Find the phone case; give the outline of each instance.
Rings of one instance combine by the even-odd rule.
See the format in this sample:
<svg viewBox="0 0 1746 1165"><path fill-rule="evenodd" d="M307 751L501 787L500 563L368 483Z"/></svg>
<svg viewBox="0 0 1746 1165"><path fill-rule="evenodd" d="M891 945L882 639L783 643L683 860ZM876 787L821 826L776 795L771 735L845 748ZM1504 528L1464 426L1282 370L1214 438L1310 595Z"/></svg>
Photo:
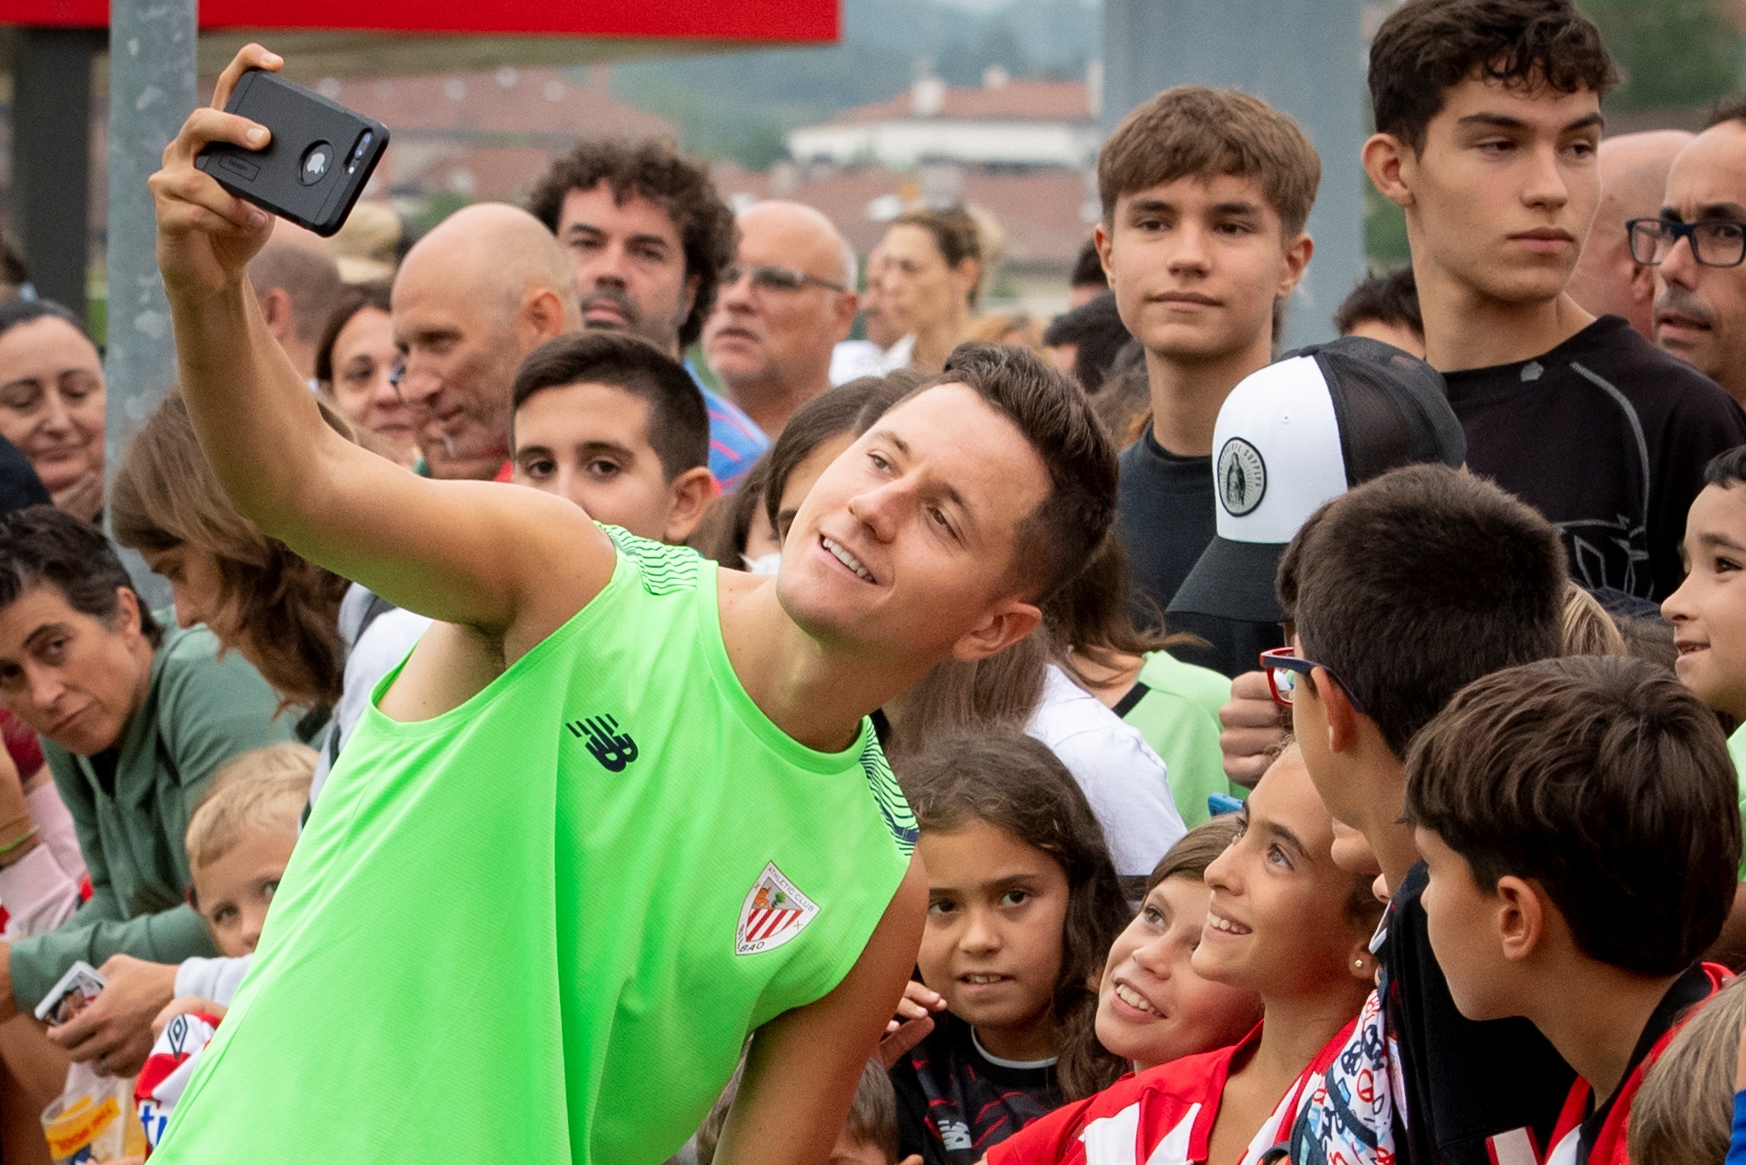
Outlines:
<svg viewBox="0 0 1746 1165"><path fill-rule="evenodd" d="M254 151L224 143L209 144L196 159L196 166L214 177L229 192L327 238L337 232L357 200L388 143L389 129L276 74L249 70L240 80L225 109L266 126L273 135L266 149Z"/></svg>

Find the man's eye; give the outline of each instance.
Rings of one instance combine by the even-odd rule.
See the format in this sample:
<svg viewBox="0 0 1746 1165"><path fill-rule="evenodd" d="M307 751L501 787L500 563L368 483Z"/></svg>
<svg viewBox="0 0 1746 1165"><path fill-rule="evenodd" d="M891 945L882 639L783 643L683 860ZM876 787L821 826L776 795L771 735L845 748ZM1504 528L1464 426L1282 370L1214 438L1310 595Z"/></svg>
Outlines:
<svg viewBox="0 0 1746 1165"><path fill-rule="evenodd" d="M597 460L589 464L588 471L592 477L607 478L617 476L621 471L621 467L615 462L608 460Z"/></svg>
<svg viewBox="0 0 1746 1165"><path fill-rule="evenodd" d="M263 898L271 899L275 895L280 883L278 879L270 879L263 884L262 889Z"/></svg>
<svg viewBox="0 0 1746 1165"><path fill-rule="evenodd" d="M58 663L64 660L68 641L64 638L50 640L42 649L41 654L46 662Z"/></svg>
<svg viewBox="0 0 1746 1165"><path fill-rule="evenodd" d="M212 916L212 921L215 926L227 925L236 918L237 912L233 907L225 906L215 911Z"/></svg>
<svg viewBox="0 0 1746 1165"><path fill-rule="evenodd" d="M935 899L930 901L928 911L930 915L944 915L954 912L956 908L955 901L948 899Z"/></svg>
<svg viewBox="0 0 1746 1165"><path fill-rule="evenodd" d="M1001 897L1001 904L1009 907L1022 905L1032 897L1029 891L1021 889L1014 889L1007 892Z"/></svg>
<svg viewBox="0 0 1746 1165"><path fill-rule="evenodd" d="M1289 869L1293 864L1288 854L1278 846L1269 846L1268 859L1272 864Z"/></svg>
<svg viewBox="0 0 1746 1165"><path fill-rule="evenodd" d="M530 478L541 479L548 477L554 472L555 466L551 459L541 458L525 461L523 467L524 471Z"/></svg>

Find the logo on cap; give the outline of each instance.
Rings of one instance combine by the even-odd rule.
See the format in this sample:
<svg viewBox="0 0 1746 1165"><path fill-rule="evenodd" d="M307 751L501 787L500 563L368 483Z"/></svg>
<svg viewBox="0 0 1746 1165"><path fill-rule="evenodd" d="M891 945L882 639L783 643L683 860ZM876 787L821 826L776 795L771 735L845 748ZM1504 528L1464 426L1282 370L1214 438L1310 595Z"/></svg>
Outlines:
<svg viewBox="0 0 1746 1165"><path fill-rule="evenodd" d="M1220 452L1217 463L1218 488L1221 505L1234 517L1241 517L1255 510L1261 503L1266 491L1266 467L1260 452L1250 443L1239 437L1233 437L1226 442Z"/></svg>

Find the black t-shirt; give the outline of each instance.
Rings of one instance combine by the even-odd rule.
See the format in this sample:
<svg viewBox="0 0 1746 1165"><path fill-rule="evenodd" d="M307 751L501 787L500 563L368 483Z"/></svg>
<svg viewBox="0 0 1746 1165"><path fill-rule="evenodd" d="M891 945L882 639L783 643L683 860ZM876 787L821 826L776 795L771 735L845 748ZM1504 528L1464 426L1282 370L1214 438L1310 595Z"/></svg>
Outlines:
<svg viewBox="0 0 1746 1165"><path fill-rule="evenodd" d="M919 1153L927 1165L974 1165L988 1153L989 1149L1064 1103L1053 1066L1016 1066L991 1060L976 1043L971 1026L945 1011L935 1017L935 1029L889 1072L897 1096L900 1157Z"/></svg>
<svg viewBox="0 0 1746 1165"><path fill-rule="evenodd" d="M1121 452L1116 529L1128 556L1135 598L1136 620L1146 626L1156 626L1160 616L1216 533L1216 495L1211 456L1179 457L1161 448L1148 427L1143 436ZM1172 613L1166 621L1167 630L1189 632L1207 641L1211 647L1172 647L1172 654L1183 660L1211 668L1231 677L1258 669L1258 653L1284 644L1282 629L1276 624L1258 624L1192 613Z"/></svg>
<svg viewBox="0 0 1746 1165"><path fill-rule="evenodd" d="M1494 1165L1488 1139L1525 1128L1533 1130L1534 1144L1547 1146L1576 1075L1544 1036L1525 1018L1473 1022L1459 1014L1430 945L1421 897L1427 881L1426 867L1420 862L1408 873L1389 906L1386 935L1380 950L1385 1023L1396 1041L1406 1094L1406 1128L1395 1148L1406 1165Z"/></svg>
<svg viewBox="0 0 1746 1165"><path fill-rule="evenodd" d="M1746 414L1715 384L1688 365L1655 348L1620 317L1609 314L1537 359L1445 374L1450 402L1466 433L1468 466L1535 507L1558 527L1576 581L1593 590L1610 589L1659 602L1679 586L1684 574L1680 553L1688 507L1702 487L1702 472L1713 455L1746 442Z"/></svg>

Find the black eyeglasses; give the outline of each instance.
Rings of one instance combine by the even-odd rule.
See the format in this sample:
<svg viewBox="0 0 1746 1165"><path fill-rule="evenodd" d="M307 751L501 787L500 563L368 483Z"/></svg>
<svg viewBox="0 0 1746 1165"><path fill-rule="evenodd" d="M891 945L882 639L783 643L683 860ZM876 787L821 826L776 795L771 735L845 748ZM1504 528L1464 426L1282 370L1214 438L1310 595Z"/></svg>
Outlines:
<svg viewBox="0 0 1746 1165"><path fill-rule="evenodd" d="M1335 673L1324 665L1293 656L1290 648L1278 648L1260 653L1259 663L1267 676L1272 697L1277 704L1287 707L1291 706L1299 673L1307 677L1318 666L1342 689L1354 710L1361 714L1367 714L1347 684Z"/></svg>
<svg viewBox="0 0 1746 1165"><path fill-rule="evenodd" d="M807 286L818 286L837 292L844 292L848 289L840 284L820 278L798 270L774 266L755 266L745 267L734 265L724 269L721 278L722 286L729 287L737 284L743 276L749 275L754 288L791 292Z"/></svg>
<svg viewBox="0 0 1746 1165"><path fill-rule="evenodd" d="M1635 263L1652 266L1663 263L1682 237L1688 240L1695 259L1699 264L1721 268L1739 266L1746 258L1746 222L1722 219L1707 219L1692 223L1685 223L1659 217L1629 219L1627 226L1630 249Z"/></svg>

